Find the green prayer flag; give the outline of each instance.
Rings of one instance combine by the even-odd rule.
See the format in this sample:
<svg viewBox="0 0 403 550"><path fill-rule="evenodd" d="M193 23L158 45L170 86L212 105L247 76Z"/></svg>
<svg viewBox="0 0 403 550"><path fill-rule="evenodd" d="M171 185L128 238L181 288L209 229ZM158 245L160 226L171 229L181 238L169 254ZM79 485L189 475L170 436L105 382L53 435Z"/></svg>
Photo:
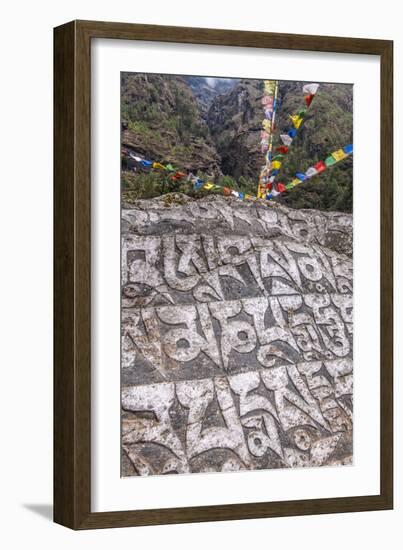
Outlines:
<svg viewBox="0 0 403 550"><path fill-rule="evenodd" d="M281 159L285 156L282 154L276 154L278 155L274 156L272 160L274 161L277 160Z"/></svg>
<svg viewBox="0 0 403 550"><path fill-rule="evenodd" d="M333 157L333 156L329 155L331 156L328 156L325 160L325 164L327 167L332 165L336 163L336 161Z"/></svg>
<svg viewBox="0 0 403 550"><path fill-rule="evenodd" d="M165 167L166 170L171 171L175 171L175 170L171 164L167 164Z"/></svg>

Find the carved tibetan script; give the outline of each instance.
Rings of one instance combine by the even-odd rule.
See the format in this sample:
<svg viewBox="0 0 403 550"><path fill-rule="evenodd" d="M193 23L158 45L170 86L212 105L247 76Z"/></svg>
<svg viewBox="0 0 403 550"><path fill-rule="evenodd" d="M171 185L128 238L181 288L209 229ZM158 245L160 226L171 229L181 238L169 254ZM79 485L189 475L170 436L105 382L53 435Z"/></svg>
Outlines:
<svg viewBox="0 0 403 550"><path fill-rule="evenodd" d="M122 210L121 352L122 362L122 475L127 476L350 464L352 460L353 330L352 216L347 214L289 210L216 197L194 201L190 199L167 205L160 199L137 201L135 207Z"/></svg>

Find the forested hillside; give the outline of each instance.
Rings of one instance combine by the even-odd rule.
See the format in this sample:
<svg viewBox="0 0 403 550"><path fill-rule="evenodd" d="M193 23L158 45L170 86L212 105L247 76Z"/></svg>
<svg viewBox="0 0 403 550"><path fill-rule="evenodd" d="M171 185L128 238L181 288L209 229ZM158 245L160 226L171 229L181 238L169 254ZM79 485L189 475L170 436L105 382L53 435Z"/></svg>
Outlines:
<svg viewBox="0 0 403 550"><path fill-rule="evenodd" d="M172 164L175 168L211 179L218 184L255 194L260 168L265 161L259 145L263 116L261 100L263 95L263 82L259 80L238 80L122 73L122 186L125 200L129 202L138 198L148 198L172 191L184 192L193 196L202 196L204 192L195 192L187 181L173 181L162 173L140 170L130 158L130 152L139 154L154 161ZM303 172L314 163L327 157L332 151L352 142L353 124L352 110L353 106L352 85L322 83L307 113L302 127L284 159L277 181L288 183L296 172ZM312 179L281 195L281 202L295 208L311 208L352 212L352 156ZM280 144L278 136L290 127L289 116L305 106L302 92L303 82L280 81L275 143Z"/></svg>

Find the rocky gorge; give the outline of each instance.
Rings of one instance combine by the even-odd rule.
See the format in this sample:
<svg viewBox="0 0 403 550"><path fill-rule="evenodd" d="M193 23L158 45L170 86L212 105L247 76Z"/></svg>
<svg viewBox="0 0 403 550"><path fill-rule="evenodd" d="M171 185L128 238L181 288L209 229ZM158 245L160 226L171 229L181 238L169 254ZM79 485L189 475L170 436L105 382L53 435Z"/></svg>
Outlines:
<svg viewBox="0 0 403 550"><path fill-rule="evenodd" d="M122 145L125 151L137 152L153 160L172 163L176 168L211 178L218 184L223 181L225 185L243 191L256 193L258 175L264 159L259 146L263 114L261 102L263 94L263 81L250 79L229 79L123 73L121 85L122 93ZM298 170L303 172L312 164L324 158L333 150L352 142L352 128L353 91L350 85L322 83L309 110L302 128L282 165L278 180L288 182ZM281 202L294 208L310 208L352 212L352 158L284 195ZM179 191L195 196L189 186L166 186L160 175L132 173L125 154L123 158L122 187L132 199L151 198L170 191ZM276 137L290 126L289 115L304 106L302 92L303 82L280 81Z"/></svg>

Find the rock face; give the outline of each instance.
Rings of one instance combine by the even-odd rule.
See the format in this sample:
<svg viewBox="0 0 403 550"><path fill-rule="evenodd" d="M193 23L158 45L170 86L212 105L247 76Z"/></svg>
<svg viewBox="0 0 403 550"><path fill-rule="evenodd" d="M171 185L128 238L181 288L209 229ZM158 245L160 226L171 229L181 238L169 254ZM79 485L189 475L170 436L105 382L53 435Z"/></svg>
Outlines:
<svg viewBox="0 0 403 550"><path fill-rule="evenodd" d="M256 179L265 160L259 146L263 115L261 100L263 96L263 81L242 79L230 90L214 98L208 111L206 120L221 161L222 172L238 179L242 177ZM352 143L353 133L353 89L351 85L338 85L322 83L307 113L303 126L283 162L277 181L288 182L293 178L296 172L303 172L311 166L345 144ZM285 195L283 202L292 207L319 208L352 212L352 158L338 165L337 170L330 170ZM289 114L294 114L305 106L302 93L304 82L279 81L279 106L277 114L274 146L282 145L278 135L287 132L290 128Z"/></svg>
<svg viewBox="0 0 403 550"><path fill-rule="evenodd" d="M352 217L347 214L294 210L214 196L196 201L180 195L136 202L130 209L122 209L122 472L123 476L350 464L352 459L353 328Z"/></svg>
<svg viewBox="0 0 403 550"><path fill-rule="evenodd" d="M209 109L214 99L219 95L227 93L237 84L239 80L234 78L211 78L186 76L183 77L185 81L191 88L200 108L200 112L203 118L206 118Z"/></svg>
<svg viewBox="0 0 403 550"><path fill-rule="evenodd" d="M198 104L190 87L182 77L162 75L127 73L122 73L121 87L122 147L156 161L171 162L183 170L196 172L200 170L212 174L221 174L220 161L208 129L201 115Z"/></svg>
<svg viewBox="0 0 403 550"><path fill-rule="evenodd" d="M261 103L261 99L263 95L263 81L257 80L241 80L232 90L215 98L207 114L207 123L209 127L222 161L222 171L226 174L230 174L237 179L241 176L256 179L264 159L259 147L263 113Z"/></svg>

